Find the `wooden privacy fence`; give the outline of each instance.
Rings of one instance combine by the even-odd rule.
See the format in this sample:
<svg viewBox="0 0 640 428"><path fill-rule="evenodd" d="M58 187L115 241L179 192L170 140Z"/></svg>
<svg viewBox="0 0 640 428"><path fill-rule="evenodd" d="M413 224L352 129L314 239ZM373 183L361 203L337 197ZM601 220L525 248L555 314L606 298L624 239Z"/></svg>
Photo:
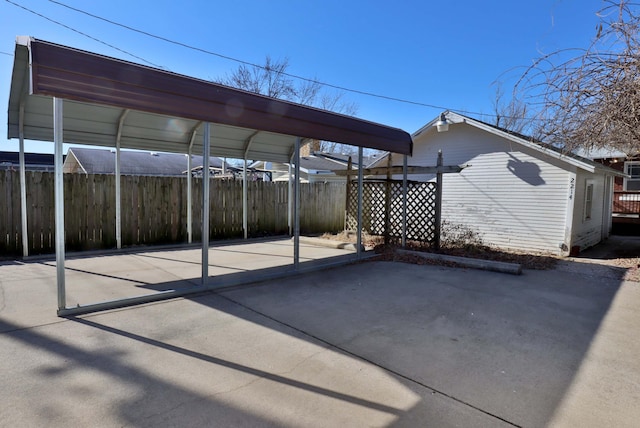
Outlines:
<svg viewBox="0 0 640 428"><path fill-rule="evenodd" d="M145 245L187 242L187 179L182 177L121 176L121 225L123 246ZM66 249L74 251L115 248L115 175L64 174L65 236ZM54 173L29 171L26 176L29 255L55 252L54 195ZM301 204L300 211L301 233L337 232L344 228L345 184L336 183L301 183ZM248 236L287 234L288 182L259 182L248 182ZM210 188L210 240L242 237L242 181L212 180ZM22 255L19 172L6 170L0 173L0 255ZM202 178L194 178L192 184L193 242L201 241L202 195Z"/></svg>
<svg viewBox="0 0 640 428"><path fill-rule="evenodd" d="M402 238L403 208L403 182L398 180L376 180L363 182L363 231L373 235L397 238ZM436 207L437 201L436 182L407 182L407 239L433 243L437 235ZM356 180L351 180L349 186L349 191L347 200L346 229L355 230L357 226L358 184Z"/></svg>

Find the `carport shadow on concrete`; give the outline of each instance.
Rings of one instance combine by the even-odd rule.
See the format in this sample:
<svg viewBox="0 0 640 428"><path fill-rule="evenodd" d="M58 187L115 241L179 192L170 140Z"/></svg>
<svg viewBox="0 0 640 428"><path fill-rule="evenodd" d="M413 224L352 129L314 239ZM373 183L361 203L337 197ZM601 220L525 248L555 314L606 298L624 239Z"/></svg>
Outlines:
<svg viewBox="0 0 640 428"><path fill-rule="evenodd" d="M51 356L63 359L65 363L40 370L37 376L43 384L50 383L72 371L84 370L94 372L98 372L106 377L130 385L134 385L138 391L134 400L130 401L123 400L118 409L119 417L135 427L144 420L144 427L169 423L178 424L180 420L162 408L170 409L173 403L187 401L191 403L190 410L193 416L205 424L209 421L218 421L230 424L239 417L250 424L268 425L268 421L263 420L259 415L251 414L239 409L230 408L223 403L195 393L190 390L124 362L122 356L115 352L93 351L70 345L57 338L49 337L36 331L22 329L5 320L0 319L0 330L10 332L11 339L38 351L46 350ZM42 415L41 425L59 426L63 420L72 425L81 421L89 425L100 424L99 420L92 419L91 408L93 404L87 395L84 404L87 408L88 417L84 420L77 415L58 415L47 420L43 415L53 415L60 411L44 400L31 400L27 397L21 397L30 401L29 410L33 415ZM161 404L153 399L153 395L162 397ZM8 399L5 404L10 404Z"/></svg>
<svg viewBox="0 0 640 428"><path fill-rule="evenodd" d="M442 267L410 265L390 262L368 262L320 272L192 296L188 301L312 343L320 343L351 358L357 358L383 369L396 376L405 384L429 394L437 394L498 425L504 422L517 426L542 426L549 422L570 386L621 284L613 279L572 281L575 273L526 271L522 277ZM73 364L97 371L144 389L143 396L159 395L163 403L190 401L188 411L204 422L227 417L230 424L240 419L249 424L269 425L273 422L245 409L233 408L216 398L189 390L156 375L127 364L118 354L107 351L81 349L58 340L0 319L0 331L8 331L14 339L63 358ZM80 325L168 351L196 360L288 386L394 415L393 425L402 426L434 416L425 400L407 410L309 384L233 361L171 344L160 339L86 318L71 318ZM158 400L143 397L135 402L123 402L119 409L121 417L135 424L143 414L157 415ZM65 367L54 367L41 373L45 378L65 375ZM162 417L186 417L184 408ZM166 289L175 283L148 285L154 289Z"/></svg>
<svg viewBox="0 0 640 428"><path fill-rule="evenodd" d="M153 421L147 415L153 415L157 423L167 423L171 419L175 423L180 423L180 417L172 416L161 411L163 405L171 408L171 403L190 403L188 415L182 414L185 425L196 426L194 416L205 425L214 421L225 426L232 426L233 421L240 421L247 426L263 426L272 424L272 421L262 419L259 414L247 412L241 409L231 408L223 403L205 395L199 395L174 383L168 382L160 376L154 376L125 362L117 352L94 352L51 338L32 330L26 330L5 320L0 319L0 331L10 332L12 338L32 348L43 349L50 353L63 358L68 368L79 366L89 370L99 371L108 376L140 387L149 398L141 397L134 402L123 404L120 410L120 416L135 425L144 419L144 426L154 426ZM314 385L298 381L294 379L174 345L86 319L70 317L70 319L82 325L158 348L221 367L290 387L394 415L401 413L401 409ZM67 367L51 367L39 373L45 383L49 379L65 375ZM161 402L153 400L152 396L161 396ZM32 403L37 407L39 403Z"/></svg>

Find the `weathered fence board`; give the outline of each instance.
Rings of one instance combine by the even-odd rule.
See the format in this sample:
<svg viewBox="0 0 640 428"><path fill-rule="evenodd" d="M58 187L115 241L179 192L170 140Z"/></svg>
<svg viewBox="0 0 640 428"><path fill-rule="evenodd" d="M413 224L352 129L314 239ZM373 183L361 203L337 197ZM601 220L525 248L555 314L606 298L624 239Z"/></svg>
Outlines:
<svg viewBox="0 0 640 428"><path fill-rule="evenodd" d="M121 176L121 229L123 246L148 245L167 243L182 243L187 241L187 194L186 177ZM115 175L102 175L64 174L65 221L65 240L67 250L78 251L96 249L115 248ZM28 171L26 175L29 254L53 253L55 249L54 199L54 173ZM343 229L344 217L345 185L333 183L301 184L301 232L306 233L336 232ZM288 184L283 182L252 182L248 182L248 235L255 236L282 234L287 232ZM243 215L242 182L236 181L212 180L210 188L210 240L243 237ZM22 251L19 172L2 170L0 178L0 255L21 255ZM202 178L194 178L192 185L193 242L201 241L202 197Z"/></svg>

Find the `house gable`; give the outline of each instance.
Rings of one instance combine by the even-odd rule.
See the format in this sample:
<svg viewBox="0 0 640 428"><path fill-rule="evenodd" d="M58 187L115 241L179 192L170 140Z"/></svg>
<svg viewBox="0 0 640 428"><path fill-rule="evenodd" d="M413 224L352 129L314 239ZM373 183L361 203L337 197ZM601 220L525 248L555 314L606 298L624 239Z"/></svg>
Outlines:
<svg viewBox="0 0 640 428"><path fill-rule="evenodd" d="M464 123L460 123L450 127L448 132L439 133L434 129L426 130L414 138L414 154L409 159L409 165L431 166L436 164L438 151L442 150L445 165L470 165L458 174L445 174L443 178L442 219L453 225L463 225L479 234L485 243L504 248L560 253L566 245L565 223L571 176L575 174L577 167L523 145L516 144L509 139ZM394 166L401 164L401 156L392 156ZM419 180L433 180L435 176L410 177Z"/></svg>
<svg viewBox="0 0 640 428"><path fill-rule="evenodd" d="M443 113L450 124L466 124L510 141L515 144L528 148L532 150L589 172L594 172L598 170L618 175L619 173L601 164L571 152L564 152L552 146L537 142L532 138L518 133L512 132L484 122L476 120L454 112L447 111ZM435 124L438 118L435 118L411 135L414 140L423 133L428 132L435 132Z"/></svg>

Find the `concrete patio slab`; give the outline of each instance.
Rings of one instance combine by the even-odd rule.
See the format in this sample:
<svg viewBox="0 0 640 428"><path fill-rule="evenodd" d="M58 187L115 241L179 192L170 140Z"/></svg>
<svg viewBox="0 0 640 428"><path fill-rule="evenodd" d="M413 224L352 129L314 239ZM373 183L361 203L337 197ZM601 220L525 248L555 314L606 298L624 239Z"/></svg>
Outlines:
<svg viewBox="0 0 640 428"><path fill-rule="evenodd" d="M633 427L640 418L640 342L634 339L640 326L640 285L587 271L587 276L573 270L526 271L520 276L435 266L384 262L367 262L183 298L67 319L55 317L55 269L45 263L0 263L0 383L0 426L396 426L587 426ZM153 260L146 275L138 257L127 270L126 258L116 270L108 257L95 257L83 264L104 274L125 276L127 271L143 282L157 277L159 268L175 276L180 266ZM180 251L172 260L190 262ZM245 248L245 252L263 253L263 248ZM117 286L105 281L104 288ZM170 250L161 257L171 259Z"/></svg>

